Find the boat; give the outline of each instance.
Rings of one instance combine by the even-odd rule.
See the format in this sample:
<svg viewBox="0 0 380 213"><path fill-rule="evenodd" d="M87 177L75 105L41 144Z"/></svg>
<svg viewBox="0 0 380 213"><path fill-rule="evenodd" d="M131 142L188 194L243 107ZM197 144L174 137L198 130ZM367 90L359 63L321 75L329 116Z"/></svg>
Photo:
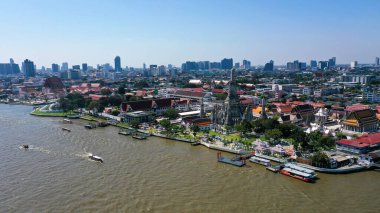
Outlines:
<svg viewBox="0 0 380 213"><path fill-rule="evenodd" d="M20 146L22 147L20 148L29 149L29 145L25 144Z"/></svg>
<svg viewBox="0 0 380 213"><path fill-rule="evenodd" d="M125 135L131 135L131 131L127 129L123 128L121 128L118 133L118 134Z"/></svg>
<svg viewBox="0 0 380 213"><path fill-rule="evenodd" d="M63 123L73 124L72 123L72 121L70 119L66 118L64 120L63 118Z"/></svg>
<svg viewBox="0 0 380 213"><path fill-rule="evenodd" d="M67 128L64 128L63 126L62 130L66 131L71 132L71 130Z"/></svg>
<svg viewBox="0 0 380 213"><path fill-rule="evenodd" d="M98 156L94 155L90 153L88 157L90 158L88 159L92 159L91 160L103 163L104 162L102 158Z"/></svg>
<svg viewBox="0 0 380 213"><path fill-rule="evenodd" d="M314 170L308 169L291 163L285 163L284 166L286 168L288 168L302 172L310 174L316 177L317 175Z"/></svg>
<svg viewBox="0 0 380 213"><path fill-rule="evenodd" d="M250 160L251 162L266 166L266 167L271 166L270 160L269 160L255 156L251 157Z"/></svg>
<svg viewBox="0 0 380 213"><path fill-rule="evenodd" d="M84 127L88 129L92 129L97 127L96 124L92 124L90 123L84 126Z"/></svg>
<svg viewBox="0 0 380 213"><path fill-rule="evenodd" d="M275 166L267 166L266 169L275 173L277 173L281 168L281 166L279 165Z"/></svg>
<svg viewBox="0 0 380 213"><path fill-rule="evenodd" d="M193 142L192 141L191 146L197 146L202 144L199 142Z"/></svg>
<svg viewBox="0 0 380 213"><path fill-rule="evenodd" d="M79 119L80 117L80 115L78 114L74 114L72 115L68 115L65 117L72 119Z"/></svg>
<svg viewBox="0 0 380 213"><path fill-rule="evenodd" d="M289 168L286 168L286 167L282 169L278 172L284 175L292 177L306 182L314 182L315 180L314 176L311 174L303 172Z"/></svg>
<svg viewBox="0 0 380 213"><path fill-rule="evenodd" d="M99 127L105 127L109 125L107 122L98 122L97 125Z"/></svg>
<svg viewBox="0 0 380 213"><path fill-rule="evenodd" d="M136 132L132 134L132 137L136 139L142 140L147 138L147 135L143 133Z"/></svg>
<svg viewBox="0 0 380 213"><path fill-rule="evenodd" d="M297 165L289 163L285 163L283 168L279 171L280 173L294 178L302 180L306 182L314 182L316 178L317 175L314 170L309 169L301 167Z"/></svg>

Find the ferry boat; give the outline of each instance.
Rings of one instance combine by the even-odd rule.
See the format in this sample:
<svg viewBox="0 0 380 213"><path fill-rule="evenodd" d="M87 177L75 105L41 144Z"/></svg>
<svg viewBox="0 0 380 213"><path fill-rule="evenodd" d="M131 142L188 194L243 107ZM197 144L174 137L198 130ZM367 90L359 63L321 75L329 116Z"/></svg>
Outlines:
<svg viewBox="0 0 380 213"><path fill-rule="evenodd" d="M307 182L314 182L316 178L316 174L314 170L312 170L295 165L294 164L286 163L285 165L284 163L284 168L279 171L279 173Z"/></svg>
<svg viewBox="0 0 380 213"><path fill-rule="evenodd" d="M284 166L286 168L288 168L292 169L306 173L312 174L315 178L317 176L316 172L313 170L302 167L291 163L285 163Z"/></svg>
<svg viewBox="0 0 380 213"><path fill-rule="evenodd" d="M63 123L73 124L72 123L72 121L70 119L66 118L64 120L63 118Z"/></svg>
<svg viewBox="0 0 380 213"><path fill-rule="evenodd" d="M270 160L265 159L255 156L254 156L250 158L250 161L254 163L260 164L266 166L266 167L271 166Z"/></svg>

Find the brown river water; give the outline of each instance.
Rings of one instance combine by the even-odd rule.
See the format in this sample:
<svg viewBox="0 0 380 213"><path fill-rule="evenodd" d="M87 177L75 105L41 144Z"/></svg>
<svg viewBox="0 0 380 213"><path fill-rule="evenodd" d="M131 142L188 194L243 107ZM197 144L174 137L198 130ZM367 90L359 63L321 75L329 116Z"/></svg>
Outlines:
<svg viewBox="0 0 380 213"><path fill-rule="evenodd" d="M186 143L151 137L144 141L135 140L128 136L118 135L118 129L113 127L99 128L90 131L83 127L87 122L76 119L73 124L62 124L62 118L51 118L29 116L32 107L0 104L0 212L292 212L380 212L380 171L370 171L341 175L318 174L320 179L314 184L307 183L282 175L267 171L264 167L250 163L246 167L240 168L216 162L217 152L200 146L194 147ZM91 161L87 158L89 151L104 158L104 164ZM19 144L30 144L30 150L19 149ZM72 130L71 132L61 131L62 126Z"/></svg>

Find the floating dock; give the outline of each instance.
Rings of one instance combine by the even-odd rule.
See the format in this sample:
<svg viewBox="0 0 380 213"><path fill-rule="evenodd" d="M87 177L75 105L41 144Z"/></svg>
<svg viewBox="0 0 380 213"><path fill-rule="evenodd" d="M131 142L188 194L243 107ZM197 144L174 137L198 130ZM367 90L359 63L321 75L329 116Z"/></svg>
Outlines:
<svg viewBox="0 0 380 213"><path fill-rule="evenodd" d="M224 163L229 164L240 167L244 166L246 164L245 159L236 161L228 158L222 157L220 151L217 155L218 162L220 162Z"/></svg>

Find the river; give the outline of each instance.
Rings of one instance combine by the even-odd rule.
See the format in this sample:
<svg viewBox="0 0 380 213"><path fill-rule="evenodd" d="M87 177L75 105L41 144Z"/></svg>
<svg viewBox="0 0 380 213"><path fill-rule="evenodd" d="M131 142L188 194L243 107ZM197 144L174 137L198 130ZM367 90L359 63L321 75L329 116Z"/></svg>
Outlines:
<svg viewBox="0 0 380 213"><path fill-rule="evenodd" d="M75 119L73 124L62 124L62 118L37 117L29 115L33 107L0 104L0 212L292 212L380 212L380 172L372 171L341 175L318 174L320 179L314 184L307 183L285 176L266 171L264 167L249 163L247 167L240 168L216 162L216 152L200 146L195 147L185 143L151 137L144 141L135 140L128 136L118 135L118 129L113 127L99 128L89 131L82 126L87 122ZM104 164L91 161L87 158L89 151L104 158ZM19 144L30 144L30 150L19 149ZM62 126L72 130L71 132L61 131Z"/></svg>

